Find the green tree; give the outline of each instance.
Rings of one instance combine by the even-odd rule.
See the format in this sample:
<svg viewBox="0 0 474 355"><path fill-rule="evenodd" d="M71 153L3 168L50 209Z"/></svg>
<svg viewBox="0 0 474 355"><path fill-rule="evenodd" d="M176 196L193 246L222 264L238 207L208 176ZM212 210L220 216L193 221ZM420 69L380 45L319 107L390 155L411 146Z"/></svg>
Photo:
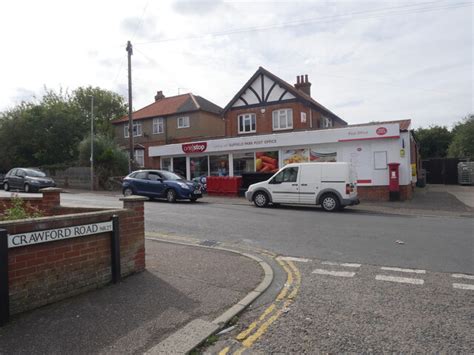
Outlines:
<svg viewBox="0 0 474 355"><path fill-rule="evenodd" d="M109 177L116 176L122 176L128 173L128 157L126 152L122 151L111 137L102 135L94 136L94 162L95 172L99 179L99 184L104 187L105 187ZM90 153L91 141L89 136L82 141L79 146L79 163L87 167L90 163Z"/></svg>
<svg viewBox="0 0 474 355"><path fill-rule="evenodd" d="M451 157L463 158L467 158L474 159L474 114L470 114L461 121L456 124L452 130L453 138L448 150L448 155Z"/></svg>
<svg viewBox="0 0 474 355"><path fill-rule="evenodd" d="M434 158L446 157L448 148L452 140L453 134L444 126L431 126L428 128L420 128L415 130L415 134L420 144L420 154L423 159Z"/></svg>
<svg viewBox="0 0 474 355"><path fill-rule="evenodd" d="M91 108L91 97L94 97L94 131L98 134L113 137L114 131L111 121L116 118L123 116L128 112L128 107L123 97L116 93L96 87L89 86L87 87L81 87L73 91L72 96L73 103L77 106L83 117L90 118Z"/></svg>

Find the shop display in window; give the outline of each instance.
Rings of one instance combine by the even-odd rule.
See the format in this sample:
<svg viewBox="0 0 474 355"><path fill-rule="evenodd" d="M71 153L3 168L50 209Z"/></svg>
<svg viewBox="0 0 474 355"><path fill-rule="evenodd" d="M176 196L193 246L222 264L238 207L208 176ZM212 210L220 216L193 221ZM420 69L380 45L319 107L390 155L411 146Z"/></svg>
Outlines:
<svg viewBox="0 0 474 355"><path fill-rule="evenodd" d="M208 159L207 155L202 157L194 157L190 158L190 165L191 179L193 179L197 177L207 177L208 175Z"/></svg>
<svg viewBox="0 0 474 355"><path fill-rule="evenodd" d="M213 176L228 176L229 174L228 163L228 155L226 154L227 155L211 156L209 157L210 161L210 175Z"/></svg>
<svg viewBox="0 0 474 355"><path fill-rule="evenodd" d="M234 176L240 176L244 173L250 173L255 172L255 161L254 154L253 152L250 152L246 153L235 153L233 156L233 160Z"/></svg>
<svg viewBox="0 0 474 355"><path fill-rule="evenodd" d="M319 151L314 149L310 149L310 155L309 157L311 162L337 162L337 152L329 152Z"/></svg>
<svg viewBox="0 0 474 355"><path fill-rule="evenodd" d="M269 152L256 152L255 154L256 158L255 165L256 172L265 173L273 173L279 170L278 157L278 151L271 151Z"/></svg>
<svg viewBox="0 0 474 355"><path fill-rule="evenodd" d="M309 160L309 149L295 149L291 150L283 150L282 153L283 165L286 165L292 163L297 163L308 162Z"/></svg>

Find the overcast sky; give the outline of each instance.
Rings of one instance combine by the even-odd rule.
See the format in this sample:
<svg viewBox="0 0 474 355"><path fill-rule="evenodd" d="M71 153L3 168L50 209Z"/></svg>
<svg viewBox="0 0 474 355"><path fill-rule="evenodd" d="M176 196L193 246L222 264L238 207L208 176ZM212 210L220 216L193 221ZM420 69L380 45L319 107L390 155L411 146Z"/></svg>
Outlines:
<svg viewBox="0 0 474 355"><path fill-rule="evenodd" d="M167 97L190 91L224 107L257 69L262 66L291 84L295 83L297 75L308 74L313 98L350 123L411 118L415 128L432 124L451 125L473 111L473 22L474 8L472 0L410 1L218 1L154 1L150 0L78 1L3 1L0 10L0 26L2 53L0 72L0 111L24 101L29 101L41 96L45 87L56 90L91 85L115 91L127 97L127 82L126 41L131 40L134 47L132 60L134 110L153 102L156 91L161 89Z"/></svg>

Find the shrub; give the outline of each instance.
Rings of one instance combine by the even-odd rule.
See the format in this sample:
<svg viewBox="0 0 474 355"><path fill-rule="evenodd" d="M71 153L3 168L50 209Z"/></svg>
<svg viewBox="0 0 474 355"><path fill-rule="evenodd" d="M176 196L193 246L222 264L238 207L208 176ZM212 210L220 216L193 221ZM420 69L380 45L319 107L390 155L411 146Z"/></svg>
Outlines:
<svg viewBox="0 0 474 355"><path fill-rule="evenodd" d="M42 217L43 215L42 211L37 208L32 206L16 195L12 195L11 202L11 207L4 207L4 213L1 219L4 220L13 220L35 218Z"/></svg>

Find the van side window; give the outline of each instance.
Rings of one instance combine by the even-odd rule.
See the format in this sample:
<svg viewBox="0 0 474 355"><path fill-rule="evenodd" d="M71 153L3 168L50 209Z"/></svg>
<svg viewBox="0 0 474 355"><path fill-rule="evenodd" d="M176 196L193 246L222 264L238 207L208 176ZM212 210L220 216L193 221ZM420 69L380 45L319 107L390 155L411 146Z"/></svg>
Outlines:
<svg viewBox="0 0 474 355"><path fill-rule="evenodd" d="M298 168L299 167L291 167L285 169L275 176L273 180L274 183L291 182L297 182Z"/></svg>

